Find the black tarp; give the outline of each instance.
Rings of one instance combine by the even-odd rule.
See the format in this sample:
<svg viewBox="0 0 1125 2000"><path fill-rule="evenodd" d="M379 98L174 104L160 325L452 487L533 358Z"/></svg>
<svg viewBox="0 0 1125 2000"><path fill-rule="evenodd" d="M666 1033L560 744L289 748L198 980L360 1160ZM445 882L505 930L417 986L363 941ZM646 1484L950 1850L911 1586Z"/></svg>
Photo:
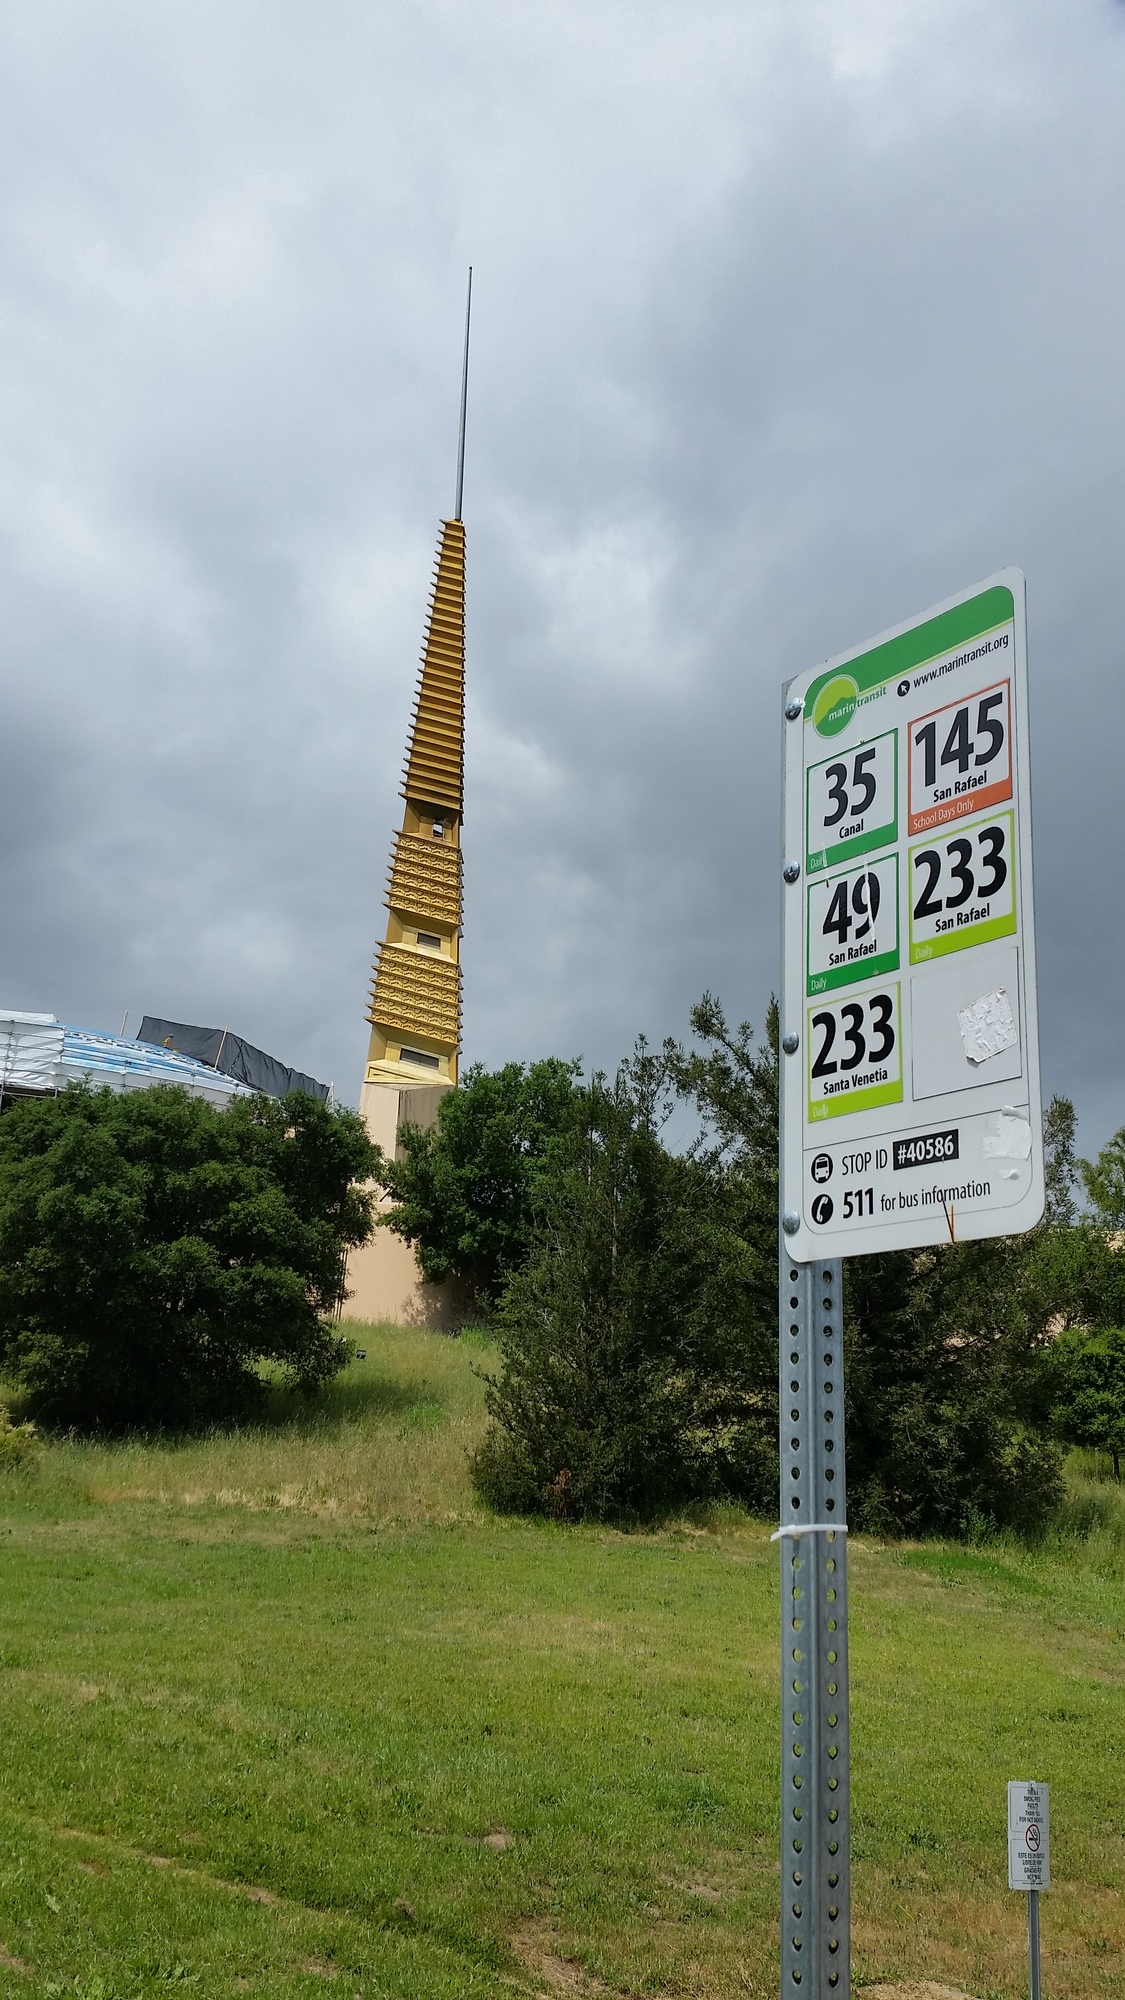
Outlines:
<svg viewBox="0 0 1125 2000"><path fill-rule="evenodd" d="M158 1046L166 1047L193 1058L272 1097L281 1098L294 1091L303 1091L322 1100L329 1099L329 1087L309 1076L288 1067L228 1030L219 1030L194 1026L145 1015L136 1039Z"/></svg>

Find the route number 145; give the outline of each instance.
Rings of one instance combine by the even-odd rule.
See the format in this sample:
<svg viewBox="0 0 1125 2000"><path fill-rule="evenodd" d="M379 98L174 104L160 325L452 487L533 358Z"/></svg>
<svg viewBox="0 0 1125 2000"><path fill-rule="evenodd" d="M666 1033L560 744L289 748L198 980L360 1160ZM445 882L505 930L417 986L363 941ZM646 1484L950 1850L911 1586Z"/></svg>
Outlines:
<svg viewBox="0 0 1125 2000"><path fill-rule="evenodd" d="M1006 679L971 696L915 719L909 728L909 832L921 833L981 810L1011 796L1012 782L1010 747L1010 684Z"/></svg>

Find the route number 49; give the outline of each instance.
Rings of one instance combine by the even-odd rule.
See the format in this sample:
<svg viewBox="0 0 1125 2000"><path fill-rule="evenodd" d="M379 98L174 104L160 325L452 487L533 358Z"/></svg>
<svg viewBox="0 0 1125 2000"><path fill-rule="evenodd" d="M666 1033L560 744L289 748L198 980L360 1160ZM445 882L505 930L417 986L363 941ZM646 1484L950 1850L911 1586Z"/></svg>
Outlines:
<svg viewBox="0 0 1125 2000"><path fill-rule="evenodd" d="M835 885L829 906L821 927L824 936L834 933L840 945L846 944L854 926L854 938L857 943L869 935L878 917L881 894L879 877L874 871L866 872L861 870L857 875L840 879Z"/></svg>
<svg viewBox="0 0 1125 2000"><path fill-rule="evenodd" d="M894 852L863 860L854 868L812 877L808 889L807 992L811 996L899 969L898 890L898 858Z"/></svg>

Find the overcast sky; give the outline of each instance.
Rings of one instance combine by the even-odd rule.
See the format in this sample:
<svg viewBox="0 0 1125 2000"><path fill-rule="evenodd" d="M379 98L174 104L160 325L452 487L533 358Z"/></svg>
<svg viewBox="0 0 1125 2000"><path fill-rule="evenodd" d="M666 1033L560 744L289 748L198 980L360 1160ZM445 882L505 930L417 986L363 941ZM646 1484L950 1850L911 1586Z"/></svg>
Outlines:
<svg viewBox="0 0 1125 2000"><path fill-rule="evenodd" d="M232 1028L356 1098L367 1048L366 995L436 534L452 503L465 265L476 267L466 511L469 557L465 1057L489 1062L555 1053L611 1064L637 1034L682 1033L704 987L759 1025L777 976L779 690L783 679L1013 562L1028 573L1044 1086L1076 1097L1086 1152L1125 1120L1122 725L1125 648L1125 8L1115 0L516 0L190 0L20 0L0 17L0 842L0 1003L116 1031L127 1008Z"/></svg>

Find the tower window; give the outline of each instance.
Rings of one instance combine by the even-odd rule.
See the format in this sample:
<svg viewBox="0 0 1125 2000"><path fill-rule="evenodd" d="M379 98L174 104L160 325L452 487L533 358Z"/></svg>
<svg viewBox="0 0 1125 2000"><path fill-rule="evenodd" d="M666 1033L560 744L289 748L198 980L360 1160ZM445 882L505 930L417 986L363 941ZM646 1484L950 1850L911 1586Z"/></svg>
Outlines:
<svg viewBox="0 0 1125 2000"><path fill-rule="evenodd" d="M435 1070L440 1069L440 1057L435 1054L401 1046L399 1054L400 1062Z"/></svg>
<svg viewBox="0 0 1125 2000"><path fill-rule="evenodd" d="M420 947L435 951L441 951L441 939L439 935L426 932L418 931L417 936L417 942Z"/></svg>
<svg viewBox="0 0 1125 2000"><path fill-rule="evenodd" d="M434 838L439 839L444 839L445 823L443 819L435 819L432 824L432 833Z"/></svg>

